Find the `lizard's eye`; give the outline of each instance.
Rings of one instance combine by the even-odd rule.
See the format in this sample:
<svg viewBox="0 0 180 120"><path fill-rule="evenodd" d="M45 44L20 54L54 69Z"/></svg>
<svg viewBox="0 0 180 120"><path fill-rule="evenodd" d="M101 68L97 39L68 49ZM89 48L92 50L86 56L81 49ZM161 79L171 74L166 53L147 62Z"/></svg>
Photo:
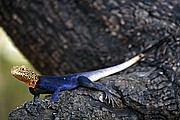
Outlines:
<svg viewBox="0 0 180 120"><path fill-rule="evenodd" d="M20 69L24 71L24 68Z"/></svg>

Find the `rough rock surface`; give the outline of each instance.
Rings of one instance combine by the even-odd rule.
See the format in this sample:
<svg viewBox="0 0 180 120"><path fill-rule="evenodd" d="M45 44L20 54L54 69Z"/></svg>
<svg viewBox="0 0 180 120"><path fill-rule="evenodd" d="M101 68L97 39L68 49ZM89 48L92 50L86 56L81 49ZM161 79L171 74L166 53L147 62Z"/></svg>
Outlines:
<svg viewBox="0 0 180 120"><path fill-rule="evenodd" d="M171 32L176 31L180 24L180 4L179 0L164 1L144 0L146 1L130 0L123 0L119 1L111 0L56 0L52 1L34 0L0 0L0 24L11 38L15 44L40 73L45 74L56 75L86 71L118 64L124 61L157 42L163 37L168 36L167 28ZM73 90L61 92L57 101L48 108L45 106L48 101L49 97L33 102L34 101L27 102L11 112L9 115L9 119L67 119L145 119L180 119L180 58L180 41L179 30L176 35L169 39L168 43L148 54L142 61L125 71L121 72L121 75L117 75L105 78L99 81L108 86L115 98L118 102L118 106L114 108L103 99L103 93L98 91L85 88L80 88Z"/></svg>

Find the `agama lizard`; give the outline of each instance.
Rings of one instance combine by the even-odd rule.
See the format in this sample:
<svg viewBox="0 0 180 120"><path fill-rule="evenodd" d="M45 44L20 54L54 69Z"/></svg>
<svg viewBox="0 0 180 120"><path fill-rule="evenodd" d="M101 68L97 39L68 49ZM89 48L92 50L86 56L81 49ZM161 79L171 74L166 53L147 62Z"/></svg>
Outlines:
<svg viewBox="0 0 180 120"><path fill-rule="evenodd" d="M106 68L88 72L79 73L75 74L71 74L60 76L49 76L36 74L35 72L30 69L25 67L24 65L20 66L14 66L11 70L11 74L15 76L18 80L22 81L28 85L29 87L30 93L34 95L34 100L39 97L40 94L52 94L51 101L55 101L58 96L59 92L63 90L67 90L75 88L79 86L83 86L96 89L104 92L108 101L108 102L113 104L115 102L110 92L107 87L99 83L95 82L101 78L108 76L121 71L129 67L134 64L142 58L144 57L146 52L150 50L160 46L161 45L165 42L167 38L165 38L146 50L136 56L125 62L121 64L114 66Z"/></svg>

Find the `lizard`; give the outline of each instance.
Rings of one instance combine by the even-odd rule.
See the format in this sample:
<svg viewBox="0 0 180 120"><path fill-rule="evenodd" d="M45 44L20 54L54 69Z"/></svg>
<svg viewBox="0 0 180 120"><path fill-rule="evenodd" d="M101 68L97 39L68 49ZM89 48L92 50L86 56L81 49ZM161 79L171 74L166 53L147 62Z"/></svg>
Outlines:
<svg viewBox="0 0 180 120"><path fill-rule="evenodd" d="M34 100L38 99L40 94L52 94L50 101L52 102L56 100L60 91L74 89L72 88L77 88L78 86L82 86L90 88L93 88L104 92L106 97L104 98L107 99L109 104L114 104L115 101L107 87L100 83L96 82L97 81L102 78L116 73L126 69L136 63L145 56L147 52L153 49L161 46L168 38L164 38L154 45L153 45L139 54L127 61L123 63L114 66L101 69L92 71L79 73L63 75L61 76L56 76L40 75L36 73L29 68L28 68L24 65L18 66L14 66L11 70L11 74L19 80L23 82L29 86L29 90L32 95L34 95Z"/></svg>

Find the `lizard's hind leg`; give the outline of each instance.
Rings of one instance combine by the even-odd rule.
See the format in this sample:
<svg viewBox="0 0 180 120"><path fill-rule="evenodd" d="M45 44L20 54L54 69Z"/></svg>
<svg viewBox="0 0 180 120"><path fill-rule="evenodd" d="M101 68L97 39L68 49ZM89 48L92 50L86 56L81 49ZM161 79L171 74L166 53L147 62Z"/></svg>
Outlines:
<svg viewBox="0 0 180 120"><path fill-rule="evenodd" d="M78 79L79 85L87 87L92 88L105 92L106 97L104 98L107 99L109 104L111 103L114 108L114 101L116 103L115 99L113 97L110 92L107 88L107 87L101 84L96 82L92 82L91 80L86 77L82 76L80 76L76 79Z"/></svg>

